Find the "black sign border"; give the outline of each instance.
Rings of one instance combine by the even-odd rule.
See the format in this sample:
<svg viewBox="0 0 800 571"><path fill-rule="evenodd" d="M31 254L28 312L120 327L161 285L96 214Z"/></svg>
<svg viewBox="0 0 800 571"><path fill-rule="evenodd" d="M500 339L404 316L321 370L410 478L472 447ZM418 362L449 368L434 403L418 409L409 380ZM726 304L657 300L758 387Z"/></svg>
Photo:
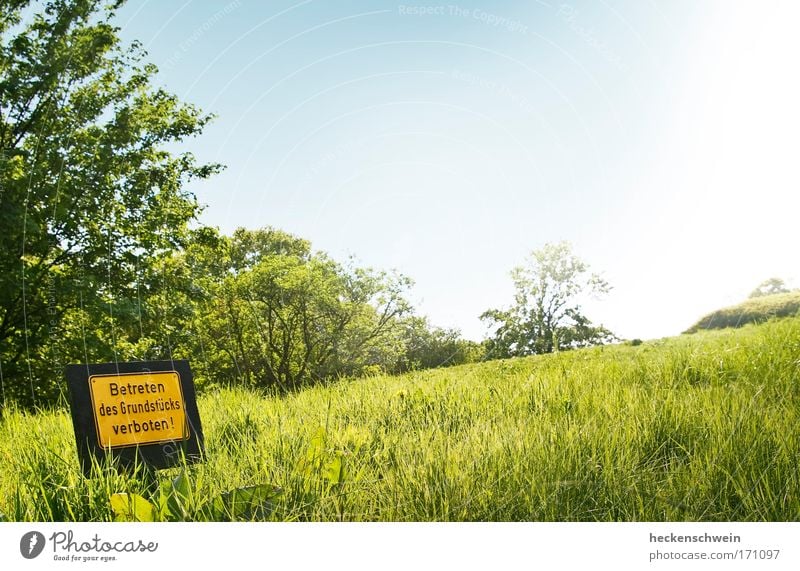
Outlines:
<svg viewBox="0 0 800 571"><path fill-rule="evenodd" d="M103 465L110 454L118 468L129 469L139 462L156 469L168 468L179 464L184 457L188 463L203 461L204 453L204 438L197 405L192 372L188 360L162 360L158 361L117 362L94 364L68 365L65 372L70 396L71 413L80 463L85 476L90 477L93 462ZM189 438L185 440L164 441L157 443L106 449L99 445L96 426L95 412L92 403L88 379L94 375L105 375L171 371L178 373L184 400L186 419L189 426Z"/></svg>

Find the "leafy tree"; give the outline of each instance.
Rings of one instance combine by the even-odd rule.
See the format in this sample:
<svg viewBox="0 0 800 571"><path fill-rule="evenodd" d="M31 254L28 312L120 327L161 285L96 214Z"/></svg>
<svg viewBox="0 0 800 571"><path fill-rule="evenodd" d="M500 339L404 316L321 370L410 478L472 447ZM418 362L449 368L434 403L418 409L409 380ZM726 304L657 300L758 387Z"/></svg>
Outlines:
<svg viewBox="0 0 800 571"><path fill-rule="evenodd" d="M16 0L0 4L0 227L0 362L5 396L31 403L57 394L62 365L72 360L109 360L139 355L168 356L170 343L166 317L175 309L171 267L174 253L184 245L199 208L193 196L184 190L186 181L211 176L219 167L198 164L189 153L170 153L165 147L200 133L210 117L151 83L156 67L143 63L144 52L138 44L123 46L111 21L121 2L106 6L100 0L51 0L23 23L22 15L38 6L28 0Z"/></svg>
<svg viewBox="0 0 800 571"><path fill-rule="evenodd" d="M606 294L611 287L596 274L590 272L588 265L574 255L568 242L548 244L530 254L525 265L514 268L511 273L516 292L513 305L506 309L489 309L480 318L495 328L488 342L488 356L498 358L551 352L560 348L569 348L602 343L612 340L614 335L602 326L595 326L583 315L580 303L582 296Z"/></svg>
<svg viewBox="0 0 800 571"><path fill-rule="evenodd" d="M196 272L215 277L205 286L208 293L203 304L196 310L194 353L203 355L208 376L218 383L225 382L287 390L341 375L355 375L371 368L390 369L402 348L395 333L400 318L412 310L402 295L411 282L404 277L336 263L323 254L312 252L308 242L279 230L269 228L261 230L238 229L230 238L220 237L212 246L190 246L186 252Z"/></svg>
<svg viewBox="0 0 800 571"><path fill-rule="evenodd" d="M790 292L782 279L775 277L767 279L763 282L754 290L750 293L749 297L750 299L776 294Z"/></svg>

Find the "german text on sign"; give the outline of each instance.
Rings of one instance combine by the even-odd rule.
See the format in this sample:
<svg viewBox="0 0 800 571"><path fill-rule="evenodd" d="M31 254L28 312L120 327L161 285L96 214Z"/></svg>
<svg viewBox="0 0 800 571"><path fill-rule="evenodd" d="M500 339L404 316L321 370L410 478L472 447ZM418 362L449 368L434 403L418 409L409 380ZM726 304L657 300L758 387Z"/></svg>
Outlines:
<svg viewBox="0 0 800 571"><path fill-rule="evenodd" d="M175 371L161 371L120 374L92 375L89 379L89 386L96 425L99 445L104 448L130 446L180 440L186 440L189 436L189 428L186 420L185 407L179 374Z"/></svg>

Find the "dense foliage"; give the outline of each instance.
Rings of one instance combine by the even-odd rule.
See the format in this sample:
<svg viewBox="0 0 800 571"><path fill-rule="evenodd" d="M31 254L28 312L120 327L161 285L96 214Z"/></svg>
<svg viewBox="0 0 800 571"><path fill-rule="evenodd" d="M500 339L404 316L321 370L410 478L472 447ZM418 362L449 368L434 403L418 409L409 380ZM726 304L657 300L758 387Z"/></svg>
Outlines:
<svg viewBox="0 0 800 571"><path fill-rule="evenodd" d="M169 309L169 263L174 251L182 247L188 236L188 226L199 210L195 199L183 189L189 180L208 177L219 168L197 163L191 155L166 152L165 147L200 133L210 117L151 83L156 68L143 63L144 54L138 45L123 47L111 22L116 7L96 0L54 0L23 21L31 2L19 0L0 4L0 278L0 357L5 397L32 403L56 397L62 366L70 360L108 360L158 347L163 355L170 345L169 327L164 325ZM149 311L136 301L146 297Z"/></svg>
<svg viewBox="0 0 800 571"><path fill-rule="evenodd" d="M394 334L400 319L412 311L402 294L411 283L404 277L336 263L323 254L312 252L309 242L274 229L251 231L239 229L229 238L206 232L211 239L195 244L187 250L186 261L190 274L207 276L202 286L203 296L194 313L192 330L196 333L187 344L203 377L217 383L242 381L245 385L291 389L339 375L357 375L369 370L392 370L404 348Z"/></svg>

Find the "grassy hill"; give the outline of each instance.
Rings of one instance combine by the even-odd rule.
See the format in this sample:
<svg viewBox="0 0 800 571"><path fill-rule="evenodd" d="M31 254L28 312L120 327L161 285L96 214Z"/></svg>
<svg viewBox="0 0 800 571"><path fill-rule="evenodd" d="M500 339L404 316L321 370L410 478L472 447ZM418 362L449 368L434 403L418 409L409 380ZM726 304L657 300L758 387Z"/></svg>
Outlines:
<svg viewBox="0 0 800 571"><path fill-rule="evenodd" d="M737 327L750 323L762 323L774 318L797 316L800 311L800 289L790 292L770 295L749 299L739 304L715 311L703 317L684 333L694 333L701 330Z"/></svg>
<svg viewBox="0 0 800 571"><path fill-rule="evenodd" d="M243 390L226 390L202 396L199 403L207 440L208 461L204 464L159 473L162 489L180 488L179 502L171 495L171 509L156 517L174 519L377 520L746 520L800 520L800 318L626 346L614 346L420 372L396 377L379 376L310 389L287 397L265 396ZM59 410L32 415L13 411L0 421L0 513L12 520L112 520L110 497L115 492L135 492L157 501L158 494L139 479L107 471L88 481L80 475L68 412ZM224 491L267 483L279 488L241 510ZM250 499L265 488L245 488Z"/></svg>

